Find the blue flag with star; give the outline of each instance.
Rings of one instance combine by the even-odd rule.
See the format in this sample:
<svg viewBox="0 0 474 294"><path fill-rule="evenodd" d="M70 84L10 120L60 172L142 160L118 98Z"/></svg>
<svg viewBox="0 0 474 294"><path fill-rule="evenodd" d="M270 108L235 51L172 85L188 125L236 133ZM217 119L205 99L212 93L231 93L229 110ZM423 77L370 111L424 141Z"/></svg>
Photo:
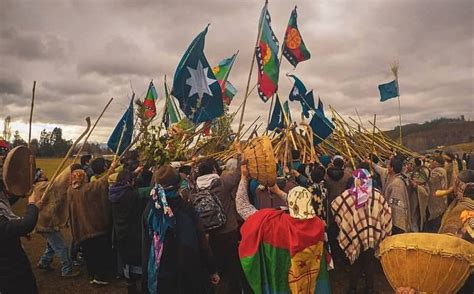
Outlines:
<svg viewBox="0 0 474 294"><path fill-rule="evenodd" d="M380 94L380 101L383 102L389 99L394 98L399 96L399 93L398 84L396 80L394 80L388 83L379 85L378 87Z"/></svg>
<svg viewBox="0 0 474 294"><path fill-rule="evenodd" d="M178 65L174 77L172 95L178 99L180 109L185 113L186 117L196 124L203 122L212 120L223 115L224 111L221 88L213 73L211 68L204 54L205 37L209 28L206 27L192 42L186 51Z"/></svg>
<svg viewBox="0 0 474 294"><path fill-rule="evenodd" d="M277 96L275 100L276 100L274 108L272 114L270 122L268 125L267 129L270 130L274 130L278 128L283 129L285 125L285 120L283 114L282 106L278 96Z"/></svg>
<svg viewBox="0 0 474 294"><path fill-rule="evenodd" d="M289 96L289 100L292 101L298 101L300 102L302 107L302 111L305 117L308 118L309 116L309 110L314 110L315 107L313 94L312 89L309 93L301 80L294 75L288 75L288 76L293 78L294 80L294 85L290 92Z"/></svg>
<svg viewBox="0 0 474 294"><path fill-rule="evenodd" d="M319 144L320 143L325 139L331 135L335 127L331 121L326 117L325 116L323 112L318 109L320 111L315 111L315 112L310 122L310 126L315 136L313 136L313 141L315 145Z"/></svg>

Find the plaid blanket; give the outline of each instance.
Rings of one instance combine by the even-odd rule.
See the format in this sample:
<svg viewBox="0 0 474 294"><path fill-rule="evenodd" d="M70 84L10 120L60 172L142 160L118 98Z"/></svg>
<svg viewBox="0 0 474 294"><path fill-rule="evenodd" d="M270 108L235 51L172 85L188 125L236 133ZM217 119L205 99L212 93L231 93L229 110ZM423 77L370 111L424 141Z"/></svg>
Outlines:
<svg viewBox="0 0 474 294"><path fill-rule="evenodd" d="M330 205L335 218L336 223L340 229L338 240L340 246L352 264L358 257L360 252L372 248L377 249L382 240L391 234L392 226L391 210L388 203L378 190L373 189L372 198L371 196L364 207L356 208L355 198L349 194L348 190L344 191L343 194L335 198Z"/></svg>

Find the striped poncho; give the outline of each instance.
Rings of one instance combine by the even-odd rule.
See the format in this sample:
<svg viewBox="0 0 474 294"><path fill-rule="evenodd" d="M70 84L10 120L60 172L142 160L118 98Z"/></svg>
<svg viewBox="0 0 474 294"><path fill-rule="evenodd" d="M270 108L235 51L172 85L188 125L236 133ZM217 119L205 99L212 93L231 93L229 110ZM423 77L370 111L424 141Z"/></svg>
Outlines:
<svg viewBox="0 0 474 294"><path fill-rule="evenodd" d="M325 259L323 255L324 223L317 217L304 220L293 218L281 210L269 209L263 209L250 216L241 228L242 240L239 247L239 252L241 263L247 279L252 289L255 294L284 293L329 293L329 283Z"/></svg>

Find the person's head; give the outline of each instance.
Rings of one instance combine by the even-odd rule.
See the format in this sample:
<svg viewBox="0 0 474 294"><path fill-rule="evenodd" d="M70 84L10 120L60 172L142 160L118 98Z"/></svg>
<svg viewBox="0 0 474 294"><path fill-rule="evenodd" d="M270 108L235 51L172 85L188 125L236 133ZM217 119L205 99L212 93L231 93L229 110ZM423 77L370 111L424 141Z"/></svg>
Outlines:
<svg viewBox="0 0 474 294"><path fill-rule="evenodd" d="M378 164L380 160L378 156L375 154L371 154L370 156L371 160L374 164Z"/></svg>
<svg viewBox="0 0 474 294"><path fill-rule="evenodd" d="M134 173L126 169L124 169L118 173L115 185L128 186L134 186L135 180Z"/></svg>
<svg viewBox="0 0 474 294"><path fill-rule="evenodd" d="M90 162L90 166L95 175L100 175L106 171L106 164L104 158L103 158L99 157L101 158L96 158Z"/></svg>
<svg viewBox="0 0 474 294"><path fill-rule="evenodd" d="M85 166L89 164L89 163L92 158L93 157L89 154L85 154L87 155L82 155L80 158L80 162L81 166Z"/></svg>
<svg viewBox="0 0 474 294"><path fill-rule="evenodd" d="M301 154L299 150L295 149L294 148L291 152L292 156L292 159L293 161L300 160L300 156Z"/></svg>
<svg viewBox="0 0 474 294"><path fill-rule="evenodd" d="M34 178L34 183L40 182L43 181L47 181L48 179L43 169L39 168L36 168Z"/></svg>
<svg viewBox="0 0 474 294"><path fill-rule="evenodd" d="M134 171L138 168L140 163L139 160L139 155L138 150L133 150L129 151L125 154L123 160L122 158L122 163L123 163L125 168L131 170L129 171Z"/></svg>
<svg viewBox="0 0 474 294"><path fill-rule="evenodd" d="M324 178L326 173L326 171L324 167L320 165L315 165L317 166L314 166L311 172L311 181L312 179L313 183L317 183L321 182Z"/></svg>
<svg viewBox="0 0 474 294"><path fill-rule="evenodd" d="M289 191L287 199L290 216L297 219L310 219L315 217L316 215L314 208L312 204L312 194L308 190L301 186L297 186Z"/></svg>
<svg viewBox="0 0 474 294"><path fill-rule="evenodd" d="M370 170L370 165L369 163L364 161L360 161L357 166L358 169L361 169Z"/></svg>
<svg viewBox="0 0 474 294"><path fill-rule="evenodd" d="M70 167L71 172L72 172L79 169L83 169L82 165L80 164L74 163L76 164L72 164Z"/></svg>
<svg viewBox="0 0 474 294"><path fill-rule="evenodd" d="M216 160L212 158L208 158L200 162L198 166L198 176L202 176L210 174L217 174L218 172L218 166Z"/></svg>
<svg viewBox="0 0 474 294"><path fill-rule="evenodd" d="M72 171L71 174L70 183L72 188L74 189L78 189L82 187L86 182L87 184L88 178L86 173L83 168L79 168Z"/></svg>
<svg viewBox="0 0 474 294"><path fill-rule="evenodd" d="M389 166L389 172L391 172L393 174L400 174L402 171L404 162L403 157L399 156L394 156L390 159Z"/></svg>
<svg viewBox="0 0 474 294"><path fill-rule="evenodd" d="M344 168L344 160L342 156L338 155L334 156L334 157L332 161L333 166L337 168L342 169Z"/></svg>
<svg viewBox="0 0 474 294"><path fill-rule="evenodd" d="M432 156L430 165L431 169L433 169L439 167L443 167L445 162L445 161L442 156L438 155L433 157Z"/></svg>
<svg viewBox="0 0 474 294"><path fill-rule="evenodd" d="M164 165L159 168L154 172L152 182L153 185L158 184L162 186L165 190L176 190L179 186L181 179L176 169L168 165Z"/></svg>
<svg viewBox="0 0 474 294"><path fill-rule="evenodd" d="M422 162L421 158L415 158L414 161L416 167L419 168L423 166L423 160Z"/></svg>
<svg viewBox="0 0 474 294"><path fill-rule="evenodd" d="M474 170L464 170L459 173L459 174L457 178L455 179L454 184L454 194L458 199L464 197L471 198L469 199L474 199Z"/></svg>

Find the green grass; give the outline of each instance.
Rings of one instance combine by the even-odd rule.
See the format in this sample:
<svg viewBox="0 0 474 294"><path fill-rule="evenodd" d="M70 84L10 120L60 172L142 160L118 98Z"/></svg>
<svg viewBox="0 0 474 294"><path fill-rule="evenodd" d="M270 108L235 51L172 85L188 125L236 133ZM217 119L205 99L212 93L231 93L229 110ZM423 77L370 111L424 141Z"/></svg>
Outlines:
<svg viewBox="0 0 474 294"><path fill-rule="evenodd" d="M63 159L64 158L36 158L36 167L42 168L45 172L48 178L51 178ZM70 164L72 163L72 159L68 159L64 167L66 167Z"/></svg>

